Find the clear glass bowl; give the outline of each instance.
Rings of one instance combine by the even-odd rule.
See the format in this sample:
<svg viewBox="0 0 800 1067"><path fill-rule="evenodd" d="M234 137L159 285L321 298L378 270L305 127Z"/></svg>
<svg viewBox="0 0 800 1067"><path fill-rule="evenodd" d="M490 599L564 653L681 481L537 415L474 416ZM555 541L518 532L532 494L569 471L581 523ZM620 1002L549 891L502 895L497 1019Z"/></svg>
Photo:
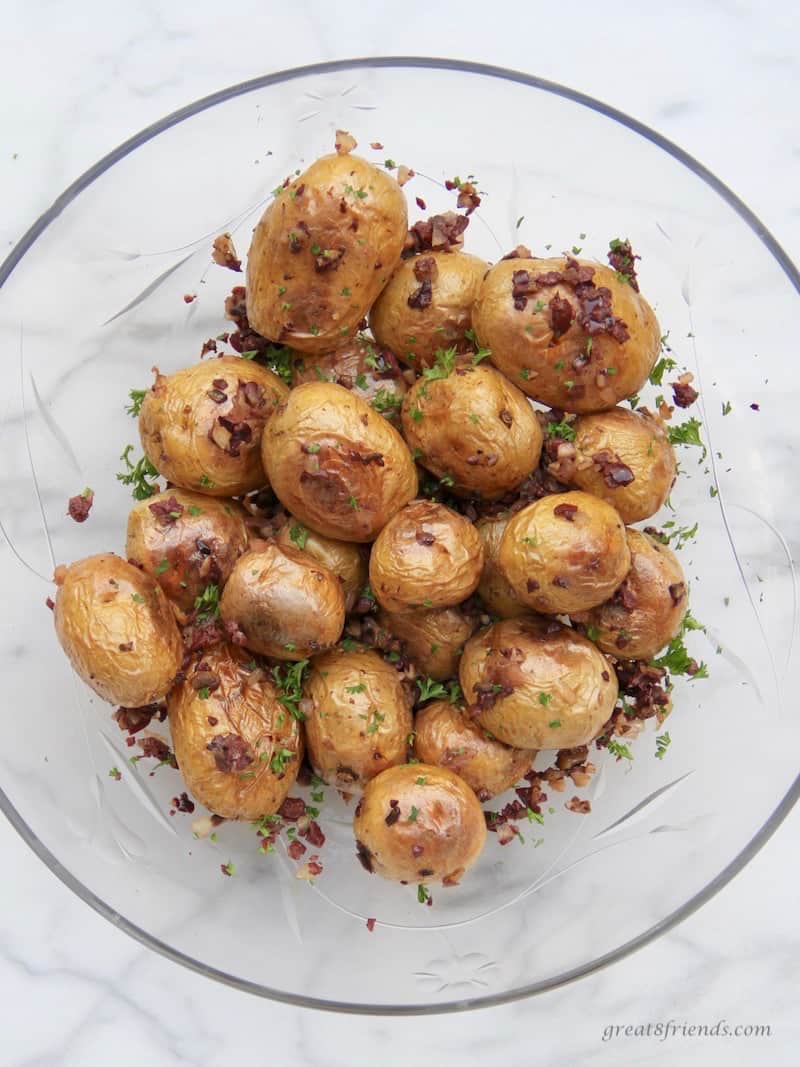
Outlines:
<svg viewBox="0 0 800 1067"><path fill-rule="evenodd" d="M156 951L220 981L275 999L343 1011L425 1013L497 1003L561 985L620 958L690 913L730 879L771 834L797 798L798 718L788 699L796 621L795 580L782 528L791 516L784 469L793 470L798 390L785 332L797 313L798 273L751 212L699 164L653 132L594 100L530 76L453 61L365 58L273 74L217 93L166 118L122 145L80 178L28 232L0 269L0 325L7 379L2 398L2 573L6 606L0 621L5 670L0 802L8 818L51 870L97 911ZM354 860L349 809L328 789L323 812L325 873L312 885L297 880L284 851L262 857L251 826L224 826L215 841L193 839L189 815L169 816L170 798L182 789L175 771L128 763L131 752L105 706L74 678L55 640L45 602L53 563L123 546L129 492L115 480L118 454L137 432L124 410L129 388L147 385L153 364L168 371L198 358L203 340L224 330L222 299L239 277L210 263L210 238L227 228L242 253L270 192L287 174L332 148L335 127L351 130L368 159L393 158L418 172L406 191L427 201L427 213L453 206L443 179L473 173L487 194L467 233L467 248L494 260L522 240L538 252L577 247L602 260L610 237L629 236L641 257L640 278L680 361L696 374L707 451L681 449L682 476L672 498L678 522L700 528L683 552L695 614L708 629L690 635L693 654L710 662L709 680L678 683L667 757L655 760L654 730L635 741L633 764L596 757L590 816L564 810L569 793L551 795L544 825L524 829L525 843L501 848L493 834L480 863L458 890L434 890L435 906L420 907L413 892L367 876ZM87 484L98 494L89 522L79 527L65 516L67 498ZM235 863L235 877L221 877L220 863Z"/></svg>

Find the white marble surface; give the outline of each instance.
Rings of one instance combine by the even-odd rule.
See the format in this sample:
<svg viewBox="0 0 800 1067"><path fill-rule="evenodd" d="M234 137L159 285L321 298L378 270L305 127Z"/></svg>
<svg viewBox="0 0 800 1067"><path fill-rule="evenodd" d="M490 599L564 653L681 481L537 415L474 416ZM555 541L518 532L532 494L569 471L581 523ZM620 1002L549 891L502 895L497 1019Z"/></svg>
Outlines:
<svg viewBox="0 0 800 1067"><path fill-rule="evenodd" d="M188 5L131 0L122 11L109 3L6 2L0 52L5 90L0 111L0 249L10 246L68 182L123 138L176 107L230 82L316 59L379 53L428 53L486 60L534 72L594 94L658 128L705 162L750 204L796 259L800 259L800 130L796 115L800 62L795 5L785 1L767 6L726 0L633 7L623 3L519 6L463 3L279 4L241 0L236 7L200 0ZM248 1052L259 1063L328 1067L410 1063L531 1065L587 1063L795 1063L797 1043L797 852L800 817L794 813L743 874L703 909L665 937L608 971L532 1001L457 1017L399 1020L340 1017L270 1004L209 982L147 952L85 907L45 870L5 822L0 823L5 875L0 893L0 1065L213 1065ZM605 1026L670 1020L691 1023L769 1024L769 1039L602 1039ZM595 26L604 16L613 50L600 43Z"/></svg>

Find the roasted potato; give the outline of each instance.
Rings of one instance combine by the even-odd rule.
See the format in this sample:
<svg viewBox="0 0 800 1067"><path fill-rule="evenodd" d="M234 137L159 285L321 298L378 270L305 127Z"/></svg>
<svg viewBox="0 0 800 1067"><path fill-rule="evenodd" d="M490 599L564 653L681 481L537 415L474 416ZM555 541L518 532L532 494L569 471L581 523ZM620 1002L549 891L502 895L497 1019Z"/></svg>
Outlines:
<svg viewBox="0 0 800 1067"><path fill-rule="evenodd" d="M520 602L539 612L555 614L586 610L608 599L625 578L630 565L630 557L624 525L612 506L587 493L575 491L548 495L523 508L510 519L501 538L498 554L499 567Z"/></svg>
<svg viewBox="0 0 800 1067"><path fill-rule="evenodd" d="M340 580L345 597L345 610L350 613L367 583L368 567L366 550L357 544L329 538L310 530L296 520L292 519L281 527L276 538L278 545L284 548L293 548L304 552L321 564Z"/></svg>
<svg viewBox="0 0 800 1067"><path fill-rule="evenodd" d="M58 588L55 599L54 616L56 635L77 674L105 701L127 707L140 707L164 698L182 664L183 647L171 607L162 589L152 577L113 554L107 553L89 557L65 567L58 567L54 576Z"/></svg>
<svg viewBox="0 0 800 1067"><path fill-rule="evenodd" d="M247 549L248 535L243 507L233 501L225 501L178 489L172 489L136 503L128 516L126 549L127 558L155 578L171 602L184 613L192 610L195 600L209 584L224 585L236 560Z"/></svg>
<svg viewBox="0 0 800 1067"><path fill-rule="evenodd" d="M627 539L631 557L631 565L625 580L611 599L587 612L574 617L585 625L588 634L602 651L622 659L649 660L678 634L688 607L688 588L683 570L675 554L666 546L645 534L633 529L627 529Z"/></svg>
<svg viewBox="0 0 800 1067"><path fill-rule="evenodd" d="M474 255L458 252L431 252L410 258L402 262L376 300L370 312L370 327L378 342L391 350L404 362L418 371L433 365L437 351L454 347L460 349L472 346L466 335L471 327L471 310L489 265Z"/></svg>
<svg viewBox="0 0 800 1067"><path fill-rule="evenodd" d="M375 540L370 554L369 573L372 591L380 605L388 612L402 612L422 608L443 608L459 603L468 597L477 587L483 565L483 547L479 536L468 520L441 504L421 499L408 504L389 521Z"/></svg>
<svg viewBox="0 0 800 1067"><path fill-rule="evenodd" d="M269 424L262 440L263 461L273 489L287 510L312 529L325 536L348 541L365 542L373 540L388 520L416 494L418 485L415 465L401 435L363 400L342 387L331 383L317 382L297 386Z"/></svg>
<svg viewBox="0 0 800 1067"><path fill-rule="evenodd" d="M564 462L560 460L549 468L561 482L590 493L606 501L616 509L625 523L641 521L655 514L665 502L676 476L676 461L672 445L661 420L646 411L637 412L617 407L609 411L579 417L573 424L575 436L572 444L575 454Z"/></svg>
<svg viewBox="0 0 800 1067"><path fill-rule="evenodd" d="M263 428L277 406L288 394L288 388L274 373L256 363L233 356L225 356L198 363L167 376L157 373L153 386L146 394L140 410L139 427L142 444L147 457L160 474L176 486L213 496L230 497L263 487L267 481L261 461L260 445Z"/></svg>
<svg viewBox="0 0 800 1067"><path fill-rule="evenodd" d="M540 749L562 749L586 744L597 735L611 715L617 698L618 688L616 676L609 662L587 638L550 620L530 617L501 621L475 635L467 644L460 664L460 684L478 725L502 741L517 748Z"/></svg>
<svg viewBox="0 0 800 1067"><path fill-rule="evenodd" d="M402 641L409 657L420 673L439 681L443 681L456 676L460 657L464 645L477 627L477 617L464 611L461 607L456 606L429 610L425 609L400 613L381 611L378 617L379 624Z"/></svg>
<svg viewBox="0 0 800 1067"><path fill-rule="evenodd" d="M516 617L529 613L529 608L518 600L511 586L499 568L498 561L499 545L511 514L506 512L497 516L481 518L475 525L484 547L484 565L477 591L486 609L490 614L502 619Z"/></svg>
<svg viewBox="0 0 800 1067"><path fill-rule="evenodd" d="M444 768L421 763L395 767L383 772L368 783L356 809L354 823L357 856L366 870L391 880L418 883L440 881L446 885L455 885L480 855L486 840L486 826L483 811L472 790L459 776Z"/></svg>
<svg viewBox="0 0 800 1067"><path fill-rule="evenodd" d="M643 387L659 352L660 330L654 314L646 300L614 271L601 264L564 258L542 259L515 259L500 260L487 274L472 309L473 326L480 343L490 348L492 362L527 394L542 403L569 412L605 411Z"/></svg>
<svg viewBox="0 0 800 1067"><path fill-rule="evenodd" d="M419 462L436 476L452 479L452 490L456 495L497 499L517 487L538 464L542 445L542 432L529 401L509 380L488 365L473 366L469 361L453 367L442 358L436 368L442 377L419 379L406 396L402 410L402 429L408 445L418 453Z"/></svg>
<svg viewBox="0 0 800 1067"><path fill-rule="evenodd" d="M345 651L338 649L314 658L303 688L306 736L310 763L319 776L344 791L354 791L386 768L405 762L409 736L412 730L411 699L403 686L400 674L375 651Z"/></svg>
<svg viewBox="0 0 800 1067"><path fill-rule="evenodd" d="M247 270L247 316L252 327L267 338L305 352L318 353L332 350L355 330L398 264L407 234L407 209L404 195L392 175L353 155L335 154L322 157L278 191L256 227L249 250Z"/></svg>
<svg viewBox="0 0 800 1067"><path fill-rule="evenodd" d="M421 762L447 768L460 776L483 802L509 789L528 772L536 756L536 750L512 748L490 737L458 707L447 701L439 700L427 704L417 713L414 726L415 739L414 744L415 754Z"/></svg>
<svg viewBox="0 0 800 1067"><path fill-rule="evenodd" d="M279 701L276 690L266 671L254 665L250 655L233 646L218 645L202 652L187 671L185 680L172 691L168 699L169 722L177 761L190 793L210 811L227 819L256 820L277 811L294 783L303 757L303 741L300 724Z"/></svg>
<svg viewBox="0 0 800 1067"><path fill-rule="evenodd" d="M237 627L243 636L242 644L253 651L284 660L301 660L329 648L338 641L344 625L345 599L342 583L325 567L317 563L310 555L295 548L281 547L274 543L263 542L239 558L226 583L220 602L220 614L225 621Z"/></svg>

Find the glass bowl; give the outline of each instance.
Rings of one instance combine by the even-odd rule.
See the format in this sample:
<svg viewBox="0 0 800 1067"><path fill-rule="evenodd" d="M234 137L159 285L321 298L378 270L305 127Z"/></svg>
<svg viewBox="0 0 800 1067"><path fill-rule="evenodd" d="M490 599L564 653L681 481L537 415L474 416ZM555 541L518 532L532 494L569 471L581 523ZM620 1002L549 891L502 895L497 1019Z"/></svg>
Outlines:
<svg viewBox="0 0 800 1067"><path fill-rule="evenodd" d="M6 681L0 803L11 822L52 871L98 912L149 947L210 977L267 997L341 1012L428 1013L499 1003L559 986L618 959L690 914L733 876L771 834L797 798L798 717L788 698L796 624L795 578L782 528L794 514L783 469L792 469L798 395L784 330L797 313L798 272L752 213L694 159L630 118L569 89L505 70L439 59L387 58L335 62L274 74L226 89L175 113L120 146L71 186L23 238L0 269L0 323L7 378L2 400L2 569L6 605L0 624ZM363 154L379 163L389 156L417 171L406 192L426 200L428 214L454 206L443 179L474 173L486 195L467 232L467 248L494 261L522 240L539 253L581 247L584 255L604 259L609 238L627 235L641 256L640 279L680 364L696 375L707 455L698 447L680 449L683 472L662 520L699 528L681 552L692 586L693 613L706 627L689 635L691 652L709 663L709 679L677 682L667 755L656 760L653 729L634 742L632 763L596 753L588 816L564 809L570 793L551 793L543 824L523 828L524 843L490 841L480 862L458 889L434 891L434 907L419 906L415 891L368 877L354 860L349 807L329 788L322 808L324 873L312 884L299 880L283 848L262 856L252 826L222 826L214 839L193 837L191 815L169 813L181 780L171 768L134 763L109 710L75 679L58 647L45 601L54 564L123 545L129 491L115 480L121 449L137 435L125 408L129 388L147 386L153 364L168 372L199 357L203 341L224 331L223 297L241 278L210 262L211 238L229 229L241 253L271 191L292 171L332 148L336 127L352 131ZM65 516L67 498L86 486L97 491L91 519L80 527ZM236 876L223 878L219 866L231 862Z"/></svg>

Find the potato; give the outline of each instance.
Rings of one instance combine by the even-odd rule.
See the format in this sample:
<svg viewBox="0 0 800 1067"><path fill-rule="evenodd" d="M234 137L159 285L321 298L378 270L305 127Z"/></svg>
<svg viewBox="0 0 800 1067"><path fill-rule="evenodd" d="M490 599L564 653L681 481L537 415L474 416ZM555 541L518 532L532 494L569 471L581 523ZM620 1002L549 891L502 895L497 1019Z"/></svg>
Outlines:
<svg viewBox="0 0 800 1067"><path fill-rule="evenodd" d="M467 253L431 252L410 258L402 262L376 300L370 312L370 326L378 342L392 350L400 360L418 370L433 365L437 350L452 348L462 349L472 347L466 335L471 327L471 310L488 267L487 262Z"/></svg>
<svg viewBox="0 0 800 1067"><path fill-rule="evenodd" d="M445 506L428 500L417 500L407 505L388 522L373 544L369 566L370 586L379 604L389 612L402 612L422 608L443 608L459 603L468 597L477 587L483 565L483 549L480 538L469 521Z"/></svg>
<svg viewBox="0 0 800 1067"><path fill-rule="evenodd" d="M502 621L477 634L468 642L461 660L460 683L476 723L503 742L518 748L541 749L562 749L586 744L598 734L611 715L617 698L618 688L616 676L608 661L587 638L550 620L530 617Z"/></svg>
<svg viewBox="0 0 800 1067"><path fill-rule="evenodd" d="M518 600L511 586L499 568L498 559L499 546L511 513L505 512L498 516L481 518L475 525L484 547L484 565L477 591L486 609L490 614L502 619L516 617L529 613L529 608Z"/></svg>
<svg viewBox="0 0 800 1067"><path fill-rule="evenodd" d="M195 600L210 583L222 589L236 560L247 548L248 537L244 509L234 501L225 501L178 489L172 489L136 503L128 516L126 548L127 558L155 578L171 602L183 612L192 611Z"/></svg>
<svg viewBox="0 0 800 1067"><path fill-rule="evenodd" d="M338 649L315 658L304 684L304 707L308 705L305 724L310 762L316 774L345 791L354 791L386 768L405 762L409 735L412 729L411 699L404 688L400 674L376 652L363 650L346 652Z"/></svg>
<svg viewBox="0 0 800 1067"><path fill-rule="evenodd" d="M407 234L407 209L404 195L392 176L356 156L335 154L320 158L278 192L257 225L250 246L247 268L247 316L252 327L265 337L305 352L318 353L334 349L345 337L355 333L359 323L398 264Z"/></svg>
<svg viewBox="0 0 800 1067"><path fill-rule="evenodd" d="M289 394L286 385L271 371L251 361L232 356L224 356L198 363L167 376L157 373L154 385L146 394L140 410L139 427L142 444L148 459L164 478L176 486L213 496L226 497L238 495L263 487L267 481L261 461L260 445L263 428L277 405Z"/></svg>
<svg viewBox="0 0 800 1067"><path fill-rule="evenodd" d="M54 610L56 635L77 674L105 701L127 707L140 707L164 698L182 664L183 647L172 610L161 588L152 577L112 553L91 556L56 570L54 578L58 586Z"/></svg>
<svg viewBox="0 0 800 1067"><path fill-rule="evenodd" d="M419 462L439 478L446 477L453 481L452 490L456 495L498 499L517 487L538 464L542 445L542 432L529 401L509 380L488 365L473 366L469 361L453 368L441 358L435 372L443 376L418 380L406 396L402 410L402 431L410 448L417 450Z"/></svg>
<svg viewBox="0 0 800 1067"><path fill-rule="evenodd" d="M178 764L190 793L210 811L227 819L255 820L276 812L295 782L303 755L303 741L300 725L279 701L276 690L266 671L253 665L250 655L233 646L218 645L202 652L187 671L186 679L172 691L168 699L169 723Z"/></svg>
<svg viewBox="0 0 800 1067"><path fill-rule="evenodd" d="M456 676L460 657L464 645L476 628L477 620L475 615L466 613L461 607L455 606L429 610L425 609L401 613L381 611L378 617L379 624L403 642L408 655L420 673L438 681L443 681Z"/></svg>
<svg viewBox="0 0 800 1067"><path fill-rule="evenodd" d="M519 511L509 520L501 539L498 554L499 567L520 602L539 612L557 614L586 610L608 599L625 578L630 565L630 556L624 526L616 511L607 503L586 493L576 491L547 495Z"/></svg>
<svg viewBox="0 0 800 1067"><path fill-rule="evenodd" d="M472 309L473 326L480 342L491 349L493 363L527 394L542 403L570 412L605 411L642 388L657 358L661 335L656 317L646 300L607 266L583 260L514 258L500 261L488 272Z"/></svg>
<svg viewBox="0 0 800 1067"><path fill-rule="evenodd" d="M483 802L509 789L528 772L536 756L536 751L529 749L515 749L487 736L483 730L459 708L447 701L439 700L427 704L417 713L414 726L415 736L414 747L416 755L421 762L447 768L460 776Z"/></svg>
<svg viewBox="0 0 800 1067"><path fill-rule="evenodd" d="M302 551L322 565L340 580L345 598L345 612L351 612L368 580L368 565L366 551L358 544L328 538L304 527L293 518L279 529L276 541L281 548L292 548Z"/></svg>
<svg viewBox="0 0 800 1067"><path fill-rule="evenodd" d="M565 467L560 462L557 469L549 467L560 481L604 499L616 509L625 523L637 522L650 517L661 508L668 496L677 472L675 455L662 421L646 411L636 412L617 407L607 412L581 416L573 423L575 458Z"/></svg>
<svg viewBox="0 0 800 1067"><path fill-rule="evenodd" d="M447 769L421 763L395 767L383 772L369 782L357 807L353 824L358 858L367 871L395 881L418 883L440 881L446 885L455 885L480 854L486 841L486 826L483 811L473 792L461 778Z"/></svg>
<svg viewBox="0 0 800 1067"><path fill-rule="evenodd" d="M631 556L631 567L621 587L611 599L587 612L578 614L574 619L585 624L588 634L602 651L621 659L650 660L679 633L688 605L688 588L683 570L675 554L666 546L635 529L627 529L627 539Z"/></svg>
<svg viewBox="0 0 800 1067"><path fill-rule="evenodd" d="M220 612L224 621L236 625L243 635L243 644L252 651L284 660L301 660L329 648L338 641L344 625L345 599L341 583L328 569L320 565L308 554L296 549L265 542L239 558L226 583L220 602Z"/></svg>

